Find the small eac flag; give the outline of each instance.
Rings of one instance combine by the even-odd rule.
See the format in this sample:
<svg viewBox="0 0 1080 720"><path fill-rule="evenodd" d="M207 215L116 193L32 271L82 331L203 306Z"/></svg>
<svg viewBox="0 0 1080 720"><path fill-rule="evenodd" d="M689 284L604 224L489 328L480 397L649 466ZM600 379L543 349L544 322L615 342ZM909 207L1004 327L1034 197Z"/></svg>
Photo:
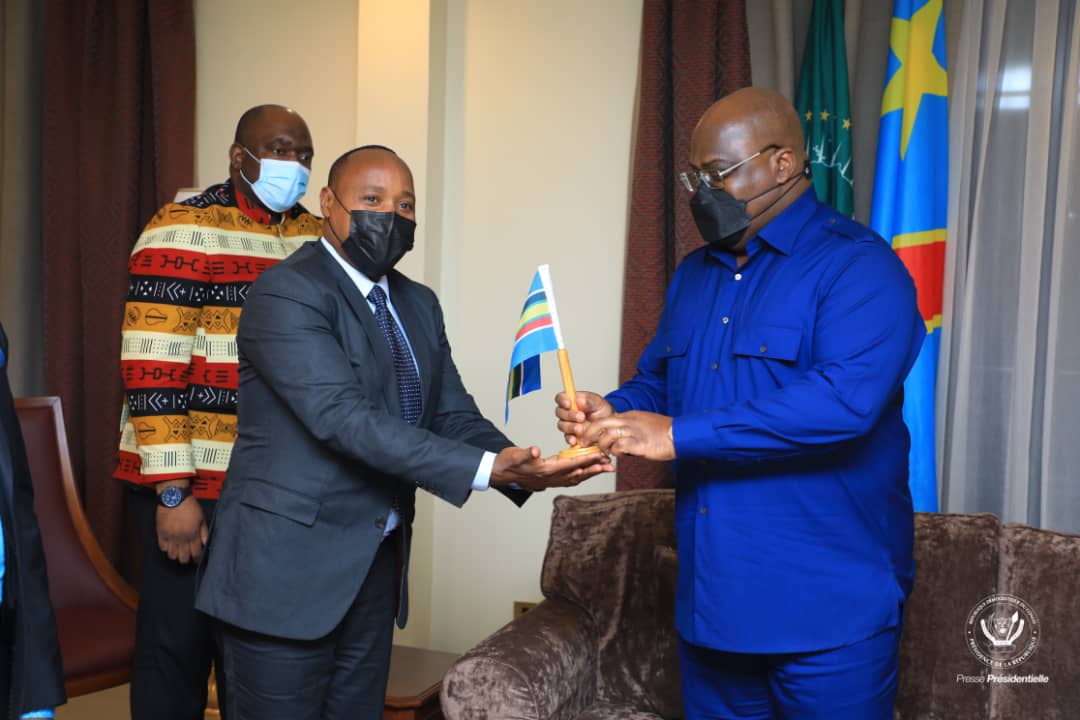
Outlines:
<svg viewBox="0 0 1080 720"><path fill-rule="evenodd" d="M563 349L564 345L557 314L548 265L540 265L535 274L519 320L510 362L510 370L507 384L505 418L508 422L509 400L541 388L540 357L543 353Z"/></svg>

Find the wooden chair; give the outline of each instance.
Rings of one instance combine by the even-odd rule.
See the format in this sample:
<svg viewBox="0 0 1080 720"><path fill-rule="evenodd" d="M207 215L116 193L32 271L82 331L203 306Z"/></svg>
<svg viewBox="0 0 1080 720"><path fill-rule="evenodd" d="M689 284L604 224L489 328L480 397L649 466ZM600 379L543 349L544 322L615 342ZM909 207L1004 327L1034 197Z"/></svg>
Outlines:
<svg viewBox="0 0 1080 720"><path fill-rule="evenodd" d="M48 569L50 597L56 613L66 692L72 697L124 684L129 681L134 653L137 595L109 563L95 538L83 512L73 475L59 397L34 397L16 399L15 404L25 443L35 492L35 508L41 531Z"/></svg>

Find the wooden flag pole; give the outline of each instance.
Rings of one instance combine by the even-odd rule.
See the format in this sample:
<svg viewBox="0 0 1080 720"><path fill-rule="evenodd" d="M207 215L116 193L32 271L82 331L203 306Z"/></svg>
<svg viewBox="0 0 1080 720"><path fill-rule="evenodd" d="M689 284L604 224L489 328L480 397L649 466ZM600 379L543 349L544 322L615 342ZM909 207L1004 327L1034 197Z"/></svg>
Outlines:
<svg viewBox="0 0 1080 720"><path fill-rule="evenodd" d="M569 361L568 353L565 348L560 348L557 352L560 370L565 392L569 398L572 411L578 411L576 392ZM582 447L578 445L573 445L560 452L559 456L564 458L581 456L601 452L597 446Z"/></svg>

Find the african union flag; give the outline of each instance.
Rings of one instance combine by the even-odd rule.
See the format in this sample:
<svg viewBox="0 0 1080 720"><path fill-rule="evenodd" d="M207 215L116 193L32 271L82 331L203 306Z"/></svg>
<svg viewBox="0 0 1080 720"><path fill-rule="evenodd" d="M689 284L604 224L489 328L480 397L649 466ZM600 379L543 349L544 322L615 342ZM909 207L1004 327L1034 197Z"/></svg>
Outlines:
<svg viewBox="0 0 1080 720"><path fill-rule="evenodd" d="M564 345L557 315L548 265L541 265L535 274L519 320L511 358L506 397L506 420L508 420L509 400L541 388L540 355L546 352L562 349Z"/></svg>
<svg viewBox="0 0 1080 720"><path fill-rule="evenodd" d="M895 0L890 39L890 52L883 97L871 218L871 226L892 245L916 282L919 307L929 332L921 352L905 384L904 419L911 433L910 486L916 511L937 511L937 495L934 418L936 369L940 343L947 207L948 138L946 57L942 0Z"/></svg>
<svg viewBox="0 0 1080 720"><path fill-rule="evenodd" d="M854 214L851 127L849 84L845 45L843 0L814 0L795 104L801 118L814 188L819 199L848 216Z"/></svg>

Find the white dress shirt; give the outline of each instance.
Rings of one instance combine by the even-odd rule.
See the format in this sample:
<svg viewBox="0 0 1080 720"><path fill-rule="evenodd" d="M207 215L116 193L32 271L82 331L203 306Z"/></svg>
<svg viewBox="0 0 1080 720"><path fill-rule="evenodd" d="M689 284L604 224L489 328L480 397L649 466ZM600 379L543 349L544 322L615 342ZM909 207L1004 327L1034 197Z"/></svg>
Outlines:
<svg viewBox="0 0 1080 720"><path fill-rule="evenodd" d="M388 282L385 276L380 278L377 283L373 281L345 260L329 242L323 237L321 241L325 248L344 270L374 311L375 306L368 296L375 285L380 286L386 295L388 309L404 338L418 375L420 371L406 331L400 320L392 301ZM496 455L489 451L485 451L472 482L472 490L483 491L489 489L490 477ZM384 535L388 535L399 525L400 521L397 511L391 510L387 518Z"/></svg>

